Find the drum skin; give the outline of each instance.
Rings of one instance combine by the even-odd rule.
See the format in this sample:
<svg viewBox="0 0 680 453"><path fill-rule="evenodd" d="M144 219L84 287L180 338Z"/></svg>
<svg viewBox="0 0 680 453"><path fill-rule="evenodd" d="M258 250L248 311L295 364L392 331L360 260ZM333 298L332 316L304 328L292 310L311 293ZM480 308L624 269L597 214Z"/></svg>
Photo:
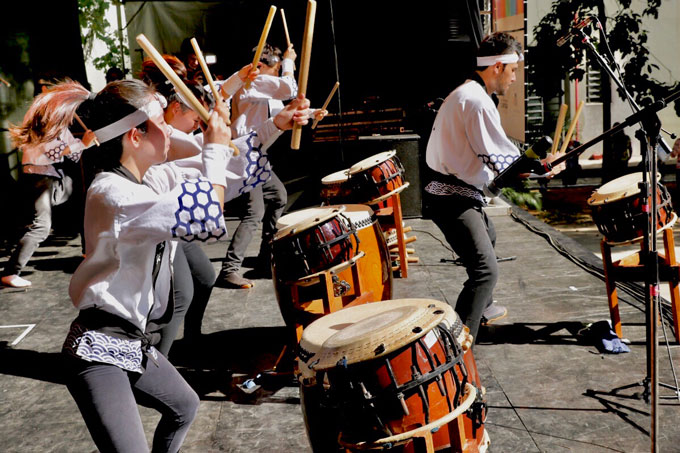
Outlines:
<svg viewBox="0 0 680 453"><path fill-rule="evenodd" d="M300 346L301 385L300 390L302 410L311 445L315 452L328 452L341 451L337 440L341 432L343 441L349 443L372 442L384 437L408 432L432 422L450 413L458 405L461 387L468 381L480 390L482 386L471 349L462 350L458 340L466 335L467 330L449 306L446 322L441 323L425 335L411 340L399 340L408 344L379 358L353 362L351 352L348 358L351 363L326 369L322 359L322 372L315 375L308 368L320 362L316 359L327 344L325 336L333 335L332 328L342 329L352 324L348 313L334 321L327 317L323 319L327 332L313 324L304 334ZM449 423L443 425L432 435L435 451L474 453L487 451L488 439L485 435L484 420L487 412L479 391L478 400L466 413ZM394 447L388 451L415 453L415 442L410 441ZM386 301L371 308L374 313L382 308L389 311L391 303L412 301L411 300ZM395 393L397 388L401 389L406 412ZM347 351L359 351L361 347L352 347L340 354L347 357ZM414 378L413 370L418 370L421 379ZM364 396L368 394L371 402L368 407ZM318 379L324 379L323 385L319 385ZM465 432L462 440L459 430ZM358 395L355 389L362 388Z"/></svg>
<svg viewBox="0 0 680 453"><path fill-rule="evenodd" d="M341 212L352 222L357 234L350 236L353 251L351 255L355 256L361 252L365 255L357 260L358 273L361 279L361 288L364 295L363 302L373 302L391 299L393 283L389 253L382 231L370 208L364 205L344 205L345 209ZM291 286L291 280L281 276L280 269L287 267L284 258L273 253L272 257L275 292L284 321L288 327L306 326L323 315L320 303L311 303L321 299L323 295L321 285L305 286ZM352 269L348 268L338 273L337 277L339 281L351 284L353 280ZM342 295L342 305L345 306L355 301L358 296L352 286L346 294ZM329 206L330 210L338 206ZM293 295L297 290L297 298Z"/></svg>
<svg viewBox="0 0 680 453"><path fill-rule="evenodd" d="M643 201L638 184L642 179L642 173L633 173L613 180L596 190L588 201L592 211L593 221L608 242L613 243L619 243L637 240L643 238L648 220L648 213L644 212ZM656 186L655 196L657 205L657 231L671 222L673 215L670 195L667 189L659 182ZM652 199L650 196L648 201L650 208Z"/></svg>

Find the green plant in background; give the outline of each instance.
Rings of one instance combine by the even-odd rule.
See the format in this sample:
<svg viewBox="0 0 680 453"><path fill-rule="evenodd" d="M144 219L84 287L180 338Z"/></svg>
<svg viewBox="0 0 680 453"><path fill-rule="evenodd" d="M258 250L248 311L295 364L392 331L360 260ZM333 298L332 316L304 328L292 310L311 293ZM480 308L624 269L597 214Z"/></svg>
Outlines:
<svg viewBox="0 0 680 453"><path fill-rule="evenodd" d="M562 81L566 73L571 80L581 80L585 74L582 63L585 51L583 46L573 45L555 46L555 42L570 30L575 17L582 19L588 16L597 16L606 27L609 44L613 52L618 52L624 61L622 69L623 81L637 102L642 106L667 96L679 88L680 84L668 85L653 79L650 75L658 66L650 61L650 53L647 46L648 32L642 26L643 16L658 19L661 0L649 0L645 2L636 2L636 6L645 5L640 14L631 9L632 0L616 0L619 9L604 17L604 0L561 0L552 2L551 11L543 17L534 29L535 43L529 54L530 61L528 68L537 94L547 100L562 95ZM680 102L676 101L675 106L676 111L680 116ZM623 93L618 89L620 97L625 100Z"/></svg>
<svg viewBox="0 0 680 453"><path fill-rule="evenodd" d="M531 210L542 211L542 196L540 192L536 190L531 190L527 189L525 184L522 184L523 187L506 187L502 189L503 196L515 205Z"/></svg>
<svg viewBox="0 0 680 453"><path fill-rule="evenodd" d="M129 52L128 47L124 45L121 47L115 29L105 18L106 11L110 8L111 2L107 0L78 0L79 10L79 18L85 59L90 60L95 40L99 40L105 43L109 50L109 52L92 60L94 67L100 70L105 70L113 66L124 67L123 63L123 56Z"/></svg>

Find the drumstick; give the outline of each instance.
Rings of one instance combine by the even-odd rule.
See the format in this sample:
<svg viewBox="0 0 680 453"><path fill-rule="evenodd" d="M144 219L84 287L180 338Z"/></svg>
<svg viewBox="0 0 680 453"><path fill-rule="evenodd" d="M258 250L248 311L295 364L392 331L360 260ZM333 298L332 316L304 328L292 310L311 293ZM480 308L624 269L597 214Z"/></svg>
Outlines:
<svg viewBox="0 0 680 453"><path fill-rule="evenodd" d="M298 77L298 94L306 95L307 87L307 82L309 70L309 65L311 57L312 43L313 33L315 20L316 4L316 0L308 0L305 28L303 38L300 71ZM302 126L298 124L294 124L291 139L291 149L298 150L300 146Z"/></svg>
<svg viewBox="0 0 680 453"><path fill-rule="evenodd" d="M581 101L579 104L573 119L568 130L561 148L559 153L565 153L575 128L580 114L584 105L584 101Z"/></svg>
<svg viewBox="0 0 680 453"><path fill-rule="evenodd" d="M168 64L162 56L149 41L144 34L139 34L135 39L166 77L181 94L190 105L194 111L198 113L205 123L208 123L210 115L205 108ZM239 150L230 141L230 145L234 150L233 156L239 155Z"/></svg>
<svg viewBox="0 0 680 453"><path fill-rule="evenodd" d="M280 11L282 19L287 45L288 49L289 48L291 47L291 43L285 15L283 7Z"/></svg>
<svg viewBox="0 0 680 453"><path fill-rule="evenodd" d="M7 86L8 87L12 86L11 85L10 83L3 78L0 77L0 82L1 82Z"/></svg>
<svg viewBox="0 0 680 453"><path fill-rule="evenodd" d="M215 84L210 72L209 68L205 60L201 50L197 41L195 38L192 38L190 42L195 52L197 58L205 76L209 86L214 95L216 103L220 103L223 99L218 89ZM231 123L229 118L226 119L226 124L230 125Z"/></svg>
<svg viewBox="0 0 680 453"><path fill-rule="evenodd" d="M322 107L321 110L326 110L333 96L337 90L339 86L339 82L337 80L329 95ZM315 128L320 120L319 119L315 119L311 127L311 129L315 129Z"/></svg>
<svg viewBox="0 0 680 453"><path fill-rule="evenodd" d="M269 33L275 12L277 8L273 5L271 5L264 27L259 40L253 60L252 64L253 69L257 68L261 55ZM250 88L251 81L249 78L246 82L246 88Z"/></svg>
<svg viewBox="0 0 680 453"><path fill-rule="evenodd" d="M76 114L78 113L74 113L74 117L80 125L85 131L89 130L78 115ZM100 146L100 144L95 135L94 141L96 145L96 146Z"/></svg>
<svg viewBox="0 0 680 453"><path fill-rule="evenodd" d="M553 140L553 144L551 154L555 154L557 152L563 126L564 126L564 122L568 108L568 104L562 104L559 113Z"/></svg>

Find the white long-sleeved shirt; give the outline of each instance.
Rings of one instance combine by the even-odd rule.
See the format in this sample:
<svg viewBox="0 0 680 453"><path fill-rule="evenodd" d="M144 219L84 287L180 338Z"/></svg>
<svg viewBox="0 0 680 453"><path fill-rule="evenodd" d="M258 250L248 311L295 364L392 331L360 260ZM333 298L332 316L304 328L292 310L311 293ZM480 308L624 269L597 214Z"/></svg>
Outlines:
<svg viewBox="0 0 680 453"><path fill-rule="evenodd" d="M481 192L484 186L520 156L519 151L507 137L502 127L499 113L493 101L481 84L473 80L468 80L449 94L438 111L427 146L426 161L429 167L444 175L452 175ZM471 194L469 189L434 180L424 190L437 195L450 195L454 194L475 198L482 196Z"/></svg>
<svg viewBox="0 0 680 453"><path fill-rule="evenodd" d="M271 176L271 167L266 150L283 132L277 128L272 119L270 119L257 126L245 136L235 138L233 142L239 150L239 156L233 156L231 149L228 153L225 176L226 178L225 201L228 201L266 182ZM203 134L192 135L173 129L171 136L171 146L181 154L189 157L174 161L174 165L181 168L191 168L199 170L202 168L201 151L203 144Z"/></svg>
<svg viewBox="0 0 680 453"><path fill-rule="evenodd" d="M294 62L285 58L282 62L282 70L283 76L259 75L252 81L249 88L241 87L234 95L232 99L232 132L235 137L240 137L249 133L257 126L272 118L284 108L283 102L297 97L298 87L296 82L292 75Z"/></svg>

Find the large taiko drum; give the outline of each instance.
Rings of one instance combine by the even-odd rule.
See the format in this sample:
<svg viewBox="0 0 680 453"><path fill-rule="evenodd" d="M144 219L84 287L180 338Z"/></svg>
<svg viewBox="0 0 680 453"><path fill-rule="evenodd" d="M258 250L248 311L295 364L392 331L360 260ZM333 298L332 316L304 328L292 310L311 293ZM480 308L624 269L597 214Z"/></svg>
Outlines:
<svg viewBox="0 0 680 453"><path fill-rule="evenodd" d="M642 238L648 222L648 213L643 210L643 198L639 184L642 180L642 173L637 172L619 177L603 185L592 194L587 203L591 206L593 220L607 241L611 243L623 243L638 240ZM671 198L667 189L658 181L653 195L656 199L657 207L657 231L671 227L677 218L672 209ZM648 201L651 208L651 196Z"/></svg>
<svg viewBox="0 0 680 453"><path fill-rule="evenodd" d="M316 274L329 270L333 272L334 295L341 298L343 306L356 301L361 295L361 302L373 302L392 298L393 278L389 253L385 239L372 209L368 206L351 204L309 208L280 217L272 246L273 277L277 299L285 322L288 326L307 325L322 315L323 288L306 282L313 282ZM333 231L347 231L327 241L324 247L315 247L319 250L331 250L335 244L341 244L342 253L325 253L313 252L305 245L314 241L305 238L322 236L321 227L326 224L333 225ZM348 242L337 240L346 233ZM358 277L361 281L357 284L354 279ZM356 293L360 288L361 294Z"/></svg>
<svg viewBox="0 0 680 453"><path fill-rule="evenodd" d="M413 452L416 433L431 432L435 451L485 452L490 442L484 426L486 406L475 360L469 347L472 341L467 328L448 304L430 299L398 299L346 308L322 317L305 328L299 345L298 366L302 410L310 442L315 452L337 452L340 443L345 447L389 446L395 452Z"/></svg>
<svg viewBox="0 0 680 453"><path fill-rule="evenodd" d="M321 179L321 189L320 194L321 202L326 205L333 205L351 202L352 190L350 183L349 169L345 169L330 174Z"/></svg>
<svg viewBox="0 0 680 453"><path fill-rule="evenodd" d="M352 188L352 198L354 202L360 203L375 204L388 198L395 193L400 192L409 186L404 180L404 168L396 155L396 151L387 151L372 156L356 163L349 170L350 184Z"/></svg>

